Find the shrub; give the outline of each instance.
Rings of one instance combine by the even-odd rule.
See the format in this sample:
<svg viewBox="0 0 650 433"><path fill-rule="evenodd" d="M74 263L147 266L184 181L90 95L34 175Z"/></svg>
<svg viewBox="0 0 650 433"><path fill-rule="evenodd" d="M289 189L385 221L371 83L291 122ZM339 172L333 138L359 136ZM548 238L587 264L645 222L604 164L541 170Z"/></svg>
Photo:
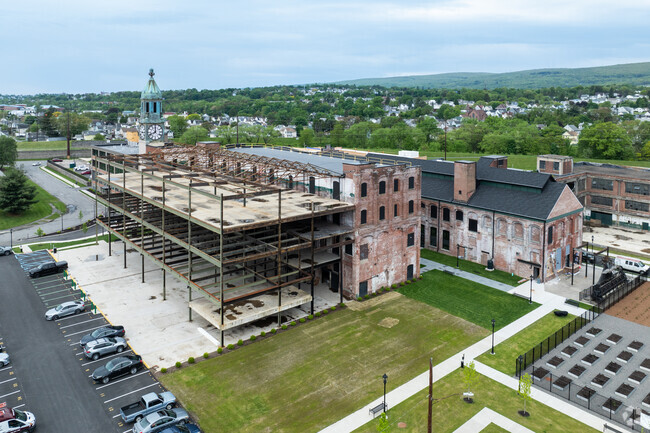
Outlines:
<svg viewBox="0 0 650 433"><path fill-rule="evenodd" d="M368 295L367 293L364 297L365 299L369 299L370 297L369 293Z"/></svg>
<svg viewBox="0 0 650 433"><path fill-rule="evenodd" d="M177 368L181 368L181 364L182 365L180 361L178 361L175 363L175 367Z"/></svg>
<svg viewBox="0 0 650 433"><path fill-rule="evenodd" d="M256 337L256 335L251 335L250 338L251 341L255 341Z"/></svg>
<svg viewBox="0 0 650 433"><path fill-rule="evenodd" d="M311 320L315 317L311 314L307 316L309 320Z"/></svg>
<svg viewBox="0 0 650 433"><path fill-rule="evenodd" d="M285 324L283 324L281 327L281 329L285 330L289 327Z"/></svg>
<svg viewBox="0 0 650 433"><path fill-rule="evenodd" d="M391 286L391 290L392 288L393 290L397 288L397 285L396 284L392 284Z"/></svg>
<svg viewBox="0 0 650 433"><path fill-rule="evenodd" d="M208 359L209 357L209 355L206 351L203 355L204 359Z"/></svg>
<svg viewBox="0 0 650 433"><path fill-rule="evenodd" d="M410 284L411 282L411 280L407 280L406 279L405 284Z"/></svg>
<svg viewBox="0 0 650 433"><path fill-rule="evenodd" d="M266 332L264 331L262 331L260 335L261 337L265 337L266 336Z"/></svg>
<svg viewBox="0 0 650 433"><path fill-rule="evenodd" d="M189 357L188 359L188 363L190 364L194 364L195 362L195 358L193 357Z"/></svg>
<svg viewBox="0 0 650 433"><path fill-rule="evenodd" d="M377 295L377 292L372 292L370 295L373 297Z"/></svg>
<svg viewBox="0 0 650 433"><path fill-rule="evenodd" d="M347 306L343 303L341 303L337 306L339 306L339 308L344 308Z"/></svg>
<svg viewBox="0 0 650 433"><path fill-rule="evenodd" d="M164 367L160 370L162 374L163 372L163 374L167 372L167 368Z"/></svg>
<svg viewBox="0 0 650 433"><path fill-rule="evenodd" d="M227 347L227 349L232 350L236 347L232 344L229 344Z"/></svg>
<svg viewBox="0 0 650 433"><path fill-rule="evenodd" d="M400 285L401 286L405 286L405 282L401 282Z"/></svg>
<svg viewBox="0 0 650 433"><path fill-rule="evenodd" d="M238 339L237 345L241 346L243 345L243 341L241 338L239 341Z"/></svg>
<svg viewBox="0 0 650 433"><path fill-rule="evenodd" d="M217 350L217 353L220 354L223 352L223 348L221 347L220 346Z"/></svg>
<svg viewBox="0 0 650 433"><path fill-rule="evenodd" d="M316 317L320 317L321 315L320 311L319 313L318 311L315 315Z"/></svg>
<svg viewBox="0 0 650 433"><path fill-rule="evenodd" d="M299 319L300 323L305 323L306 321L306 320L304 317Z"/></svg>
<svg viewBox="0 0 650 433"><path fill-rule="evenodd" d="M332 306L330 309L330 311L335 311L336 310L336 306Z"/></svg>
<svg viewBox="0 0 650 433"><path fill-rule="evenodd" d="M274 334L278 331L274 328L272 328L270 332L273 334Z"/></svg>
<svg viewBox="0 0 650 433"><path fill-rule="evenodd" d="M293 320L290 324L291 326L295 326L296 324L295 320L294 322Z"/></svg>
<svg viewBox="0 0 650 433"><path fill-rule="evenodd" d="M357 301L362 301L363 299L360 295L358 298L357 296Z"/></svg>
<svg viewBox="0 0 650 433"><path fill-rule="evenodd" d="M423 275L421 275L417 278L420 280L424 279L423 278Z"/></svg>
<svg viewBox="0 0 650 433"><path fill-rule="evenodd" d="M323 311L322 309L322 314L328 314L329 312L329 310L328 309L324 309Z"/></svg>

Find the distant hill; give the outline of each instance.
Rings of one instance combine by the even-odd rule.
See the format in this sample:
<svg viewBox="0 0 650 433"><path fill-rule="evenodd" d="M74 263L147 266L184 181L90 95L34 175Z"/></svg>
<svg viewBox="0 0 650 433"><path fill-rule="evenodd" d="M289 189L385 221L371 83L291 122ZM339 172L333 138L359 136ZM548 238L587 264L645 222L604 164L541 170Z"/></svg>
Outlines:
<svg viewBox="0 0 650 433"><path fill-rule="evenodd" d="M550 87L568 87L613 84L650 85L650 62L583 68L538 69L504 73L450 73L427 75L420 75L380 78L371 78L341 81L335 84L342 84L364 86L377 85L387 87L457 88L484 88L491 89L504 87L526 89L532 89Z"/></svg>

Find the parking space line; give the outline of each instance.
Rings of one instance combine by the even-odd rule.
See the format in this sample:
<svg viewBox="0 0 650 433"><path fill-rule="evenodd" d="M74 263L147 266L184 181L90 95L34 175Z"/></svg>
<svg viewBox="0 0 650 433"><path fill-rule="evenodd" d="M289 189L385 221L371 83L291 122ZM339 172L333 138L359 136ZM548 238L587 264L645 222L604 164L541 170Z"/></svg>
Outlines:
<svg viewBox="0 0 650 433"><path fill-rule="evenodd" d="M72 293L69 294L49 299L46 302L44 299L44 302L47 306L49 303L49 302L54 300L61 299L71 296L74 296L74 294Z"/></svg>
<svg viewBox="0 0 650 433"><path fill-rule="evenodd" d="M123 351L122 353L118 353L101 358L100 359L88 362L82 364L82 366L87 366L87 365L102 361L113 357L122 356L127 353L131 352L131 350L126 350L128 351Z"/></svg>
<svg viewBox="0 0 650 433"><path fill-rule="evenodd" d="M100 328L106 325L101 325L99 326L94 327L83 331L79 331L74 333L66 334L66 336L69 336L81 334L88 333L88 331L92 331L92 330Z"/></svg>
<svg viewBox="0 0 650 433"><path fill-rule="evenodd" d="M13 405L13 409L21 408L22 407L26 405L24 404L20 404L22 405L14 406Z"/></svg>
<svg viewBox="0 0 650 433"><path fill-rule="evenodd" d="M91 319L81 322L75 323L71 325L68 325L60 327L60 329L63 329L68 328L74 326L75 326L93 321L103 319L100 317L98 318Z"/></svg>
<svg viewBox="0 0 650 433"><path fill-rule="evenodd" d="M39 297L44 300L45 297L55 294L59 293L68 292L69 294L73 294L74 293L70 293L70 289L62 289L64 290L59 290L51 292L44 294L39 293ZM56 299L58 298L54 298L52 299Z"/></svg>
<svg viewBox="0 0 650 433"><path fill-rule="evenodd" d="M74 316L74 315L72 316L61 318L57 321L59 322L64 320L75 319L81 318L84 314L94 314L91 312L83 312L78 315Z"/></svg>
<svg viewBox="0 0 650 433"><path fill-rule="evenodd" d="M10 366L2 369L0 369L0 372L5 371L13 368L11 367L13 366Z"/></svg>
<svg viewBox="0 0 650 433"><path fill-rule="evenodd" d="M19 390L17 391L15 391L11 393L3 395L0 395L0 399L4 398L11 395L16 394L22 392Z"/></svg>
<svg viewBox="0 0 650 433"><path fill-rule="evenodd" d="M69 289L73 288L64 284L58 283L56 284L51 286L39 288L35 288L36 292L40 295L45 291L52 289L59 289L63 287L67 289Z"/></svg>
<svg viewBox="0 0 650 433"><path fill-rule="evenodd" d="M14 378L0 382L0 384L8 383L9 382L16 380L15 376Z"/></svg>
<svg viewBox="0 0 650 433"><path fill-rule="evenodd" d="M104 404L114 401L126 396L143 390L159 384L160 383L156 382L138 389L121 395L117 397L104 401Z"/></svg>
<svg viewBox="0 0 650 433"><path fill-rule="evenodd" d="M143 374L149 373L149 370L145 370L145 371L138 373L134 375L130 375L130 376L104 385L97 387L96 390L102 389L104 388L112 385L118 383L134 378Z"/></svg>

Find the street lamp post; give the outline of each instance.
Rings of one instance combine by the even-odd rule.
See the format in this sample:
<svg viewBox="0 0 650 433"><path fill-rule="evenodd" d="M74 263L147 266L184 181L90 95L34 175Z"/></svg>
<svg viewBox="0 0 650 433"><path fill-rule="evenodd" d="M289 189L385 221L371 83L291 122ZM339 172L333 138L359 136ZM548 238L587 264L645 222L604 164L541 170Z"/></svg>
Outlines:
<svg viewBox="0 0 650 433"><path fill-rule="evenodd" d="M523 359L523 355L520 355L518 358L518 365L519 363L518 374L519 372L518 376L521 377L522 373Z"/></svg>
<svg viewBox="0 0 650 433"><path fill-rule="evenodd" d="M532 288L533 276L531 273L530 280L530 289L529 300L529 304L532 304Z"/></svg>
<svg viewBox="0 0 650 433"><path fill-rule="evenodd" d="M595 283L595 268L596 260L594 241L594 237L592 234L592 251L593 259L592 278L592 285L596 284Z"/></svg>
<svg viewBox="0 0 650 433"><path fill-rule="evenodd" d="M459 250L460 246L461 245L457 244L457 268L459 268Z"/></svg>
<svg viewBox="0 0 650 433"><path fill-rule="evenodd" d="M386 390L387 378L388 378L387 374L385 374L381 377L383 378L384 392L383 405L384 413L386 413Z"/></svg>
<svg viewBox="0 0 650 433"><path fill-rule="evenodd" d="M493 355L495 354L494 349L494 338L495 324L495 320L494 317L491 321L492 327L492 345L491 354Z"/></svg>

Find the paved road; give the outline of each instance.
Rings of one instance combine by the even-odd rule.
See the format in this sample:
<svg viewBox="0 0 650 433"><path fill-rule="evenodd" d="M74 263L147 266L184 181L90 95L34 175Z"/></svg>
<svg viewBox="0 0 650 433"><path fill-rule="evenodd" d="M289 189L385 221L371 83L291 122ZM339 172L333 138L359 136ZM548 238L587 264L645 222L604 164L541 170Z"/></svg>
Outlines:
<svg viewBox="0 0 650 433"><path fill-rule="evenodd" d="M24 169L26 173L32 180L61 201L68 207L68 211L63 218L63 224L64 228L72 227L81 223L78 217L80 209L83 212L84 220L94 217L94 201L82 193L79 188L74 188L60 181L54 177L36 167L32 166L33 161L20 161L15 164ZM61 230L61 220L57 218L54 221L13 230L13 244L38 241L35 235L36 228L40 227L47 233L54 233ZM10 234L8 229L0 233L0 245L9 245L10 241Z"/></svg>
<svg viewBox="0 0 650 433"><path fill-rule="evenodd" d="M25 399L24 409L36 414L38 432L45 433L78 432L108 432L115 431L115 426L106 415L101 405L96 403L97 398L86 374L75 365L74 357L69 348L62 339L56 323L44 320L44 306L18 262L13 256L0 257L0 275L2 275L2 302L0 302L0 319L2 326L4 343L11 351L13 371L20 379Z"/></svg>

